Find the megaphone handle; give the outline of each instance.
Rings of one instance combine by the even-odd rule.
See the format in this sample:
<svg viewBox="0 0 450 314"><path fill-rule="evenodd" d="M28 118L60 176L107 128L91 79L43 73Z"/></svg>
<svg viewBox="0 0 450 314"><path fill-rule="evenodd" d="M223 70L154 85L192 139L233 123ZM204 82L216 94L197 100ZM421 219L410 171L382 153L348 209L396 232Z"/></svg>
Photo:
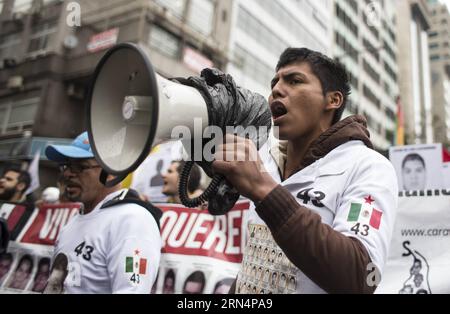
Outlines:
<svg viewBox="0 0 450 314"><path fill-rule="evenodd" d="M112 187L118 184L122 181L127 177L127 174L121 175L116 177L109 181L107 181L107 180L109 173L102 169L100 175L99 179L102 184L107 187Z"/></svg>

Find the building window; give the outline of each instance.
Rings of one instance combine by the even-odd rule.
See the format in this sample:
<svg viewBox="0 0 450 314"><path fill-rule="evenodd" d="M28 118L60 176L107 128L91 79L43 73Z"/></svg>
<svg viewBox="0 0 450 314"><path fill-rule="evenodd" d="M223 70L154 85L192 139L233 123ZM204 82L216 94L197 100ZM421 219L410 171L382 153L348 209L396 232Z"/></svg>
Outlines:
<svg viewBox="0 0 450 314"><path fill-rule="evenodd" d="M382 107L381 106L381 102L380 101L370 89L364 84L363 87L363 92L364 96L368 99L378 108Z"/></svg>
<svg viewBox="0 0 450 314"><path fill-rule="evenodd" d="M354 37L358 37L358 28L354 22L352 20L340 6L336 2L335 11L336 15L343 24L347 26L347 28L356 36Z"/></svg>
<svg viewBox="0 0 450 314"><path fill-rule="evenodd" d="M176 59L180 56L180 52L181 44L180 40L174 35L158 26L153 25L150 32L150 46L156 50L168 56Z"/></svg>
<svg viewBox="0 0 450 314"><path fill-rule="evenodd" d="M439 47L439 44L437 43L432 43L434 44L430 44L429 47L430 49L434 49Z"/></svg>
<svg viewBox="0 0 450 314"><path fill-rule="evenodd" d="M185 8L186 4L186 0L154 0L155 2L169 11L175 16L180 19L182 18Z"/></svg>
<svg viewBox="0 0 450 314"><path fill-rule="evenodd" d="M33 0L16 0L14 1L13 12L20 12L27 13L30 9L32 5Z"/></svg>
<svg viewBox="0 0 450 314"><path fill-rule="evenodd" d="M380 82L380 76L377 71L373 69L368 62L364 59L363 62L363 67L365 71L373 80L379 84Z"/></svg>
<svg viewBox="0 0 450 314"><path fill-rule="evenodd" d="M295 17L295 7L288 11L279 1L269 0L258 0L257 3L277 21L285 28L289 30L303 30L308 28ZM326 51L324 45L311 34L305 31L300 31L296 32L293 32L299 42L311 49L323 52L324 54ZM310 15L321 28L326 30L326 27L323 23L327 21L325 17L318 17L319 13L315 10L313 8L309 2L300 2L296 1L297 9L300 10L305 14ZM262 31L258 33L257 38L263 33ZM276 35L274 36L278 37L280 36ZM284 47L291 46L289 45Z"/></svg>
<svg viewBox="0 0 450 314"><path fill-rule="evenodd" d="M214 9L214 3L210 0L191 0L191 6L189 11L188 22L194 29L207 36L209 36L212 32L213 27Z"/></svg>
<svg viewBox="0 0 450 314"><path fill-rule="evenodd" d="M366 50L367 51L378 61L379 61L379 49L374 47L366 38L363 38L363 43Z"/></svg>
<svg viewBox="0 0 450 314"><path fill-rule="evenodd" d="M397 82L397 76L393 69L390 67L386 61L383 61L384 67L387 74L391 77L394 82Z"/></svg>
<svg viewBox="0 0 450 314"><path fill-rule="evenodd" d="M350 56L357 64L358 60L358 51L346 40L344 36L341 35L337 32L335 32L335 41L340 48L344 50L346 57L347 55ZM343 56L339 56L339 58L345 57Z"/></svg>
<svg viewBox="0 0 450 314"><path fill-rule="evenodd" d="M238 68L240 68L243 73L262 85L267 86L272 79L274 74L274 70L269 66L241 46L236 45L234 52L234 62Z"/></svg>
<svg viewBox="0 0 450 314"><path fill-rule="evenodd" d="M41 51L46 51L52 38L52 35L56 33L57 29L57 24L56 20L51 22L48 22L34 27L32 31L28 48L28 53L36 52Z"/></svg>
<svg viewBox="0 0 450 314"><path fill-rule="evenodd" d="M431 31L433 32L429 32L429 37L435 37L439 34L435 31Z"/></svg>
<svg viewBox="0 0 450 314"><path fill-rule="evenodd" d="M25 130L30 130L32 128L39 103L39 98L36 97L28 99L14 102L6 103L0 103L0 134L15 132L21 132Z"/></svg>
<svg viewBox="0 0 450 314"><path fill-rule="evenodd" d="M358 90L358 78L349 71L347 71L349 79L349 81L353 89Z"/></svg>
<svg viewBox="0 0 450 314"><path fill-rule="evenodd" d="M237 24L239 28L253 38L258 38L258 42L262 43L269 51L276 55L280 55L285 48L290 46L288 43L280 39L280 37L274 33L246 10L240 6L238 17L238 22Z"/></svg>
<svg viewBox="0 0 450 314"><path fill-rule="evenodd" d="M431 55L430 59L433 61L441 59L440 58L440 56L438 55Z"/></svg>
<svg viewBox="0 0 450 314"><path fill-rule="evenodd" d="M4 59L9 58L16 56L19 50L20 50L21 40L21 33L15 33L11 34L0 36L0 61L2 64Z"/></svg>
<svg viewBox="0 0 450 314"><path fill-rule="evenodd" d="M353 12L357 14L358 12L358 5L356 0L346 0L347 4L355 11Z"/></svg>
<svg viewBox="0 0 450 314"><path fill-rule="evenodd" d="M395 53L389 44L384 40L383 41L383 48L390 57L391 57L395 64L396 60L396 55Z"/></svg>

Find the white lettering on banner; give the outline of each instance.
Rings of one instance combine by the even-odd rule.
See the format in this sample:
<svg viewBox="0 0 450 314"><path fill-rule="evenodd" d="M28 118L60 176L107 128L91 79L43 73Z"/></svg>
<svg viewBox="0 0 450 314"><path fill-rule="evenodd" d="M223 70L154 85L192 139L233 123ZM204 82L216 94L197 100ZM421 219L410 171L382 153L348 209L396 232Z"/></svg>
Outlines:
<svg viewBox="0 0 450 314"><path fill-rule="evenodd" d="M224 252L227 241L226 232L226 217L224 216L218 216L220 217L215 217L215 222L211 231L204 243L202 249L209 250L214 243L217 243L215 249L216 252ZM218 240L218 242L215 241Z"/></svg>
<svg viewBox="0 0 450 314"><path fill-rule="evenodd" d="M228 223L228 231L229 229L228 236L227 247L226 252L229 254L237 254L241 253L240 251L240 247L234 245L234 237L238 235L240 231L239 228L233 228L234 226L234 220L237 218L241 218L241 216L242 212L238 211L233 211L229 213L227 217Z"/></svg>
<svg viewBox="0 0 450 314"><path fill-rule="evenodd" d="M167 245L177 248L177 247L181 247L185 242L194 222L198 215L199 214L192 214L190 217L185 227L184 224L188 216L188 214L186 213L182 213L179 220L178 220L167 241ZM182 233L180 237L179 234L184 225L184 228Z"/></svg>
<svg viewBox="0 0 450 314"><path fill-rule="evenodd" d="M58 233L65 224L75 215L76 215L77 211L75 210L70 211L70 208L63 208L59 209L47 209L46 214L45 221L39 233L39 239L44 239L55 240Z"/></svg>
<svg viewBox="0 0 450 314"><path fill-rule="evenodd" d="M160 220L161 231L161 235L163 243L163 248L166 244L166 241L175 224L177 221L178 215L176 212L172 211L166 211Z"/></svg>
<svg viewBox="0 0 450 314"><path fill-rule="evenodd" d="M242 225L245 221L244 214L248 208L249 203L243 203L238 205L224 216L213 216L206 210L187 209L183 207L167 206L161 205L164 213L161 220L161 233L164 246L163 253L189 255L206 256L239 263L242 259L242 248L241 244L246 242L244 241L246 226Z"/></svg>
<svg viewBox="0 0 450 314"><path fill-rule="evenodd" d="M185 245L186 248L200 248L202 244L202 242L200 241L196 241L197 237L202 234L205 235L208 230L207 228L203 226L203 223L208 220L209 221L213 221L213 216L209 215L200 214L193 227L192 230L194 230L197 232L192 232L190 233Z"/></svg>
<svg viewBox="0 0 450 314"><path fill-rule="evenodd" d="M191 255L211 257L234 263L240 263L242 259L243 246L246 242L246 213L248 212L249 202L240 202L230 211L226 215L218 216L211 215L207 210L189 209L182 206L166 205L160 205L163 211L163 215L161 219L161 233L163 244L163 253L172 254Z"/></svg>

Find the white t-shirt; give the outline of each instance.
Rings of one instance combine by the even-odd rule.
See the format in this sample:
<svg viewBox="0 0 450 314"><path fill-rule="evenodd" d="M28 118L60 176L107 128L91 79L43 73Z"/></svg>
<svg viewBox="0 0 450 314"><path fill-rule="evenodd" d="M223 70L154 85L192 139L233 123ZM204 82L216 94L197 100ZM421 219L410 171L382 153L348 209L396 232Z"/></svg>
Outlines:
<svg viewBox="0 0 450 314"><path fill-rule="evenodd" d="M122 193L126 193L125 189L109 195L95 207L93 211L85 215L77 215L63 228L56 243L53 260L54 268L61 269L55 262L65 265L64 261L66 257L68 274L64 282L64 289L66 293L94 293L98 294L123 293L141 293L146 294L151 292L151 288L156 278L160 260L161 248L162 243L159 229L155 220L148 210L136 204L122 204L102 209L103 204Z"/></svg>
<svg viewBox="0 0 450 314"><path fill-rule="evenodd" d="M260 152L265 167L272 177L292 194L299 204L310 209L320 215L323 222L342 234L359 239L365 247L374 265L382 272L387 256L392 233L397 205L398 186L394 168L386 158L365 146L361 141L351 141L336 148L320 159L282 182L277 164L265 146ZM276 244L266 224L257 214L252 203L249 216L249 238L236 285L236 293L248 293L256 289L257 293L322 293L325 292L307 277L287 259L280 247Z"/></svg>

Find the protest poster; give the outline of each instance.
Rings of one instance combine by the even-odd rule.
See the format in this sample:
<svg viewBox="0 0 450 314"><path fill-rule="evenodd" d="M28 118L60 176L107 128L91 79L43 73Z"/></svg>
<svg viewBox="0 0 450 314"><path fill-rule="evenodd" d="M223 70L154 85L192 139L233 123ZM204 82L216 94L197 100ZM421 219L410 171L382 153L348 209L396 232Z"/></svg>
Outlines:
<svg viewBox="0 0 450 314"><path fill-rule="evenodd" d="M212 216L207 210L189 209L179 205L161 205L160 207L164 212L161 221L161 231L163 243L163 248L158 278L154 287L154 292L167 294L172 293L192 293L215 294L227 293L238 272L243 256L243 252L247 238L247 215L250 201L237 202L234 208L225 215L219 216Z"/></svg>
<svg viewBox="0 0 450 314"><path fill-rule="evenodd" d="M76 203L64 203L60 204L43 204L33 209L14 241L10 241L7 253L0 255L0 293L42 293L49 277L54 244L61 229L71 218L79 212L82 204ZM6 219L10 230L14 230L23 216L26 210L25 206L5 203L0 208L0 216Z"/></svg>
<svg viewBox="0 0 450 314"><path fill-rule="evenodd" d="M380 286L376 289L376 293L401 294L413 294L450 293L449 269L450 261L450 251L446 248L450 248L450 190L443 189L414 192L400 192L399 205L387 263L384 270Z"/></svg>
<svg viewBox="0 0 450 314"><path fill-rule="evenodd" d="M153 202L165 202L168 198L162 192L164 182L163 179L163 175L167 170L173 160L180 160L183 152L183 147L180 141L170 142L162 144L156 147L152 152L136 170L133 174L133 176L130 188L134 189L146 197Z"/></svg>
<svg viewBox="0 0 450 314"><path fill-rule="evenodd" d="M389 158L393 165L397 174L398 182L400 191L405 190L412 190L439 189L444 188L444 185L442 171L442 144L422 144L418 145L412 145L391 147L389 151Z"/></svg>

